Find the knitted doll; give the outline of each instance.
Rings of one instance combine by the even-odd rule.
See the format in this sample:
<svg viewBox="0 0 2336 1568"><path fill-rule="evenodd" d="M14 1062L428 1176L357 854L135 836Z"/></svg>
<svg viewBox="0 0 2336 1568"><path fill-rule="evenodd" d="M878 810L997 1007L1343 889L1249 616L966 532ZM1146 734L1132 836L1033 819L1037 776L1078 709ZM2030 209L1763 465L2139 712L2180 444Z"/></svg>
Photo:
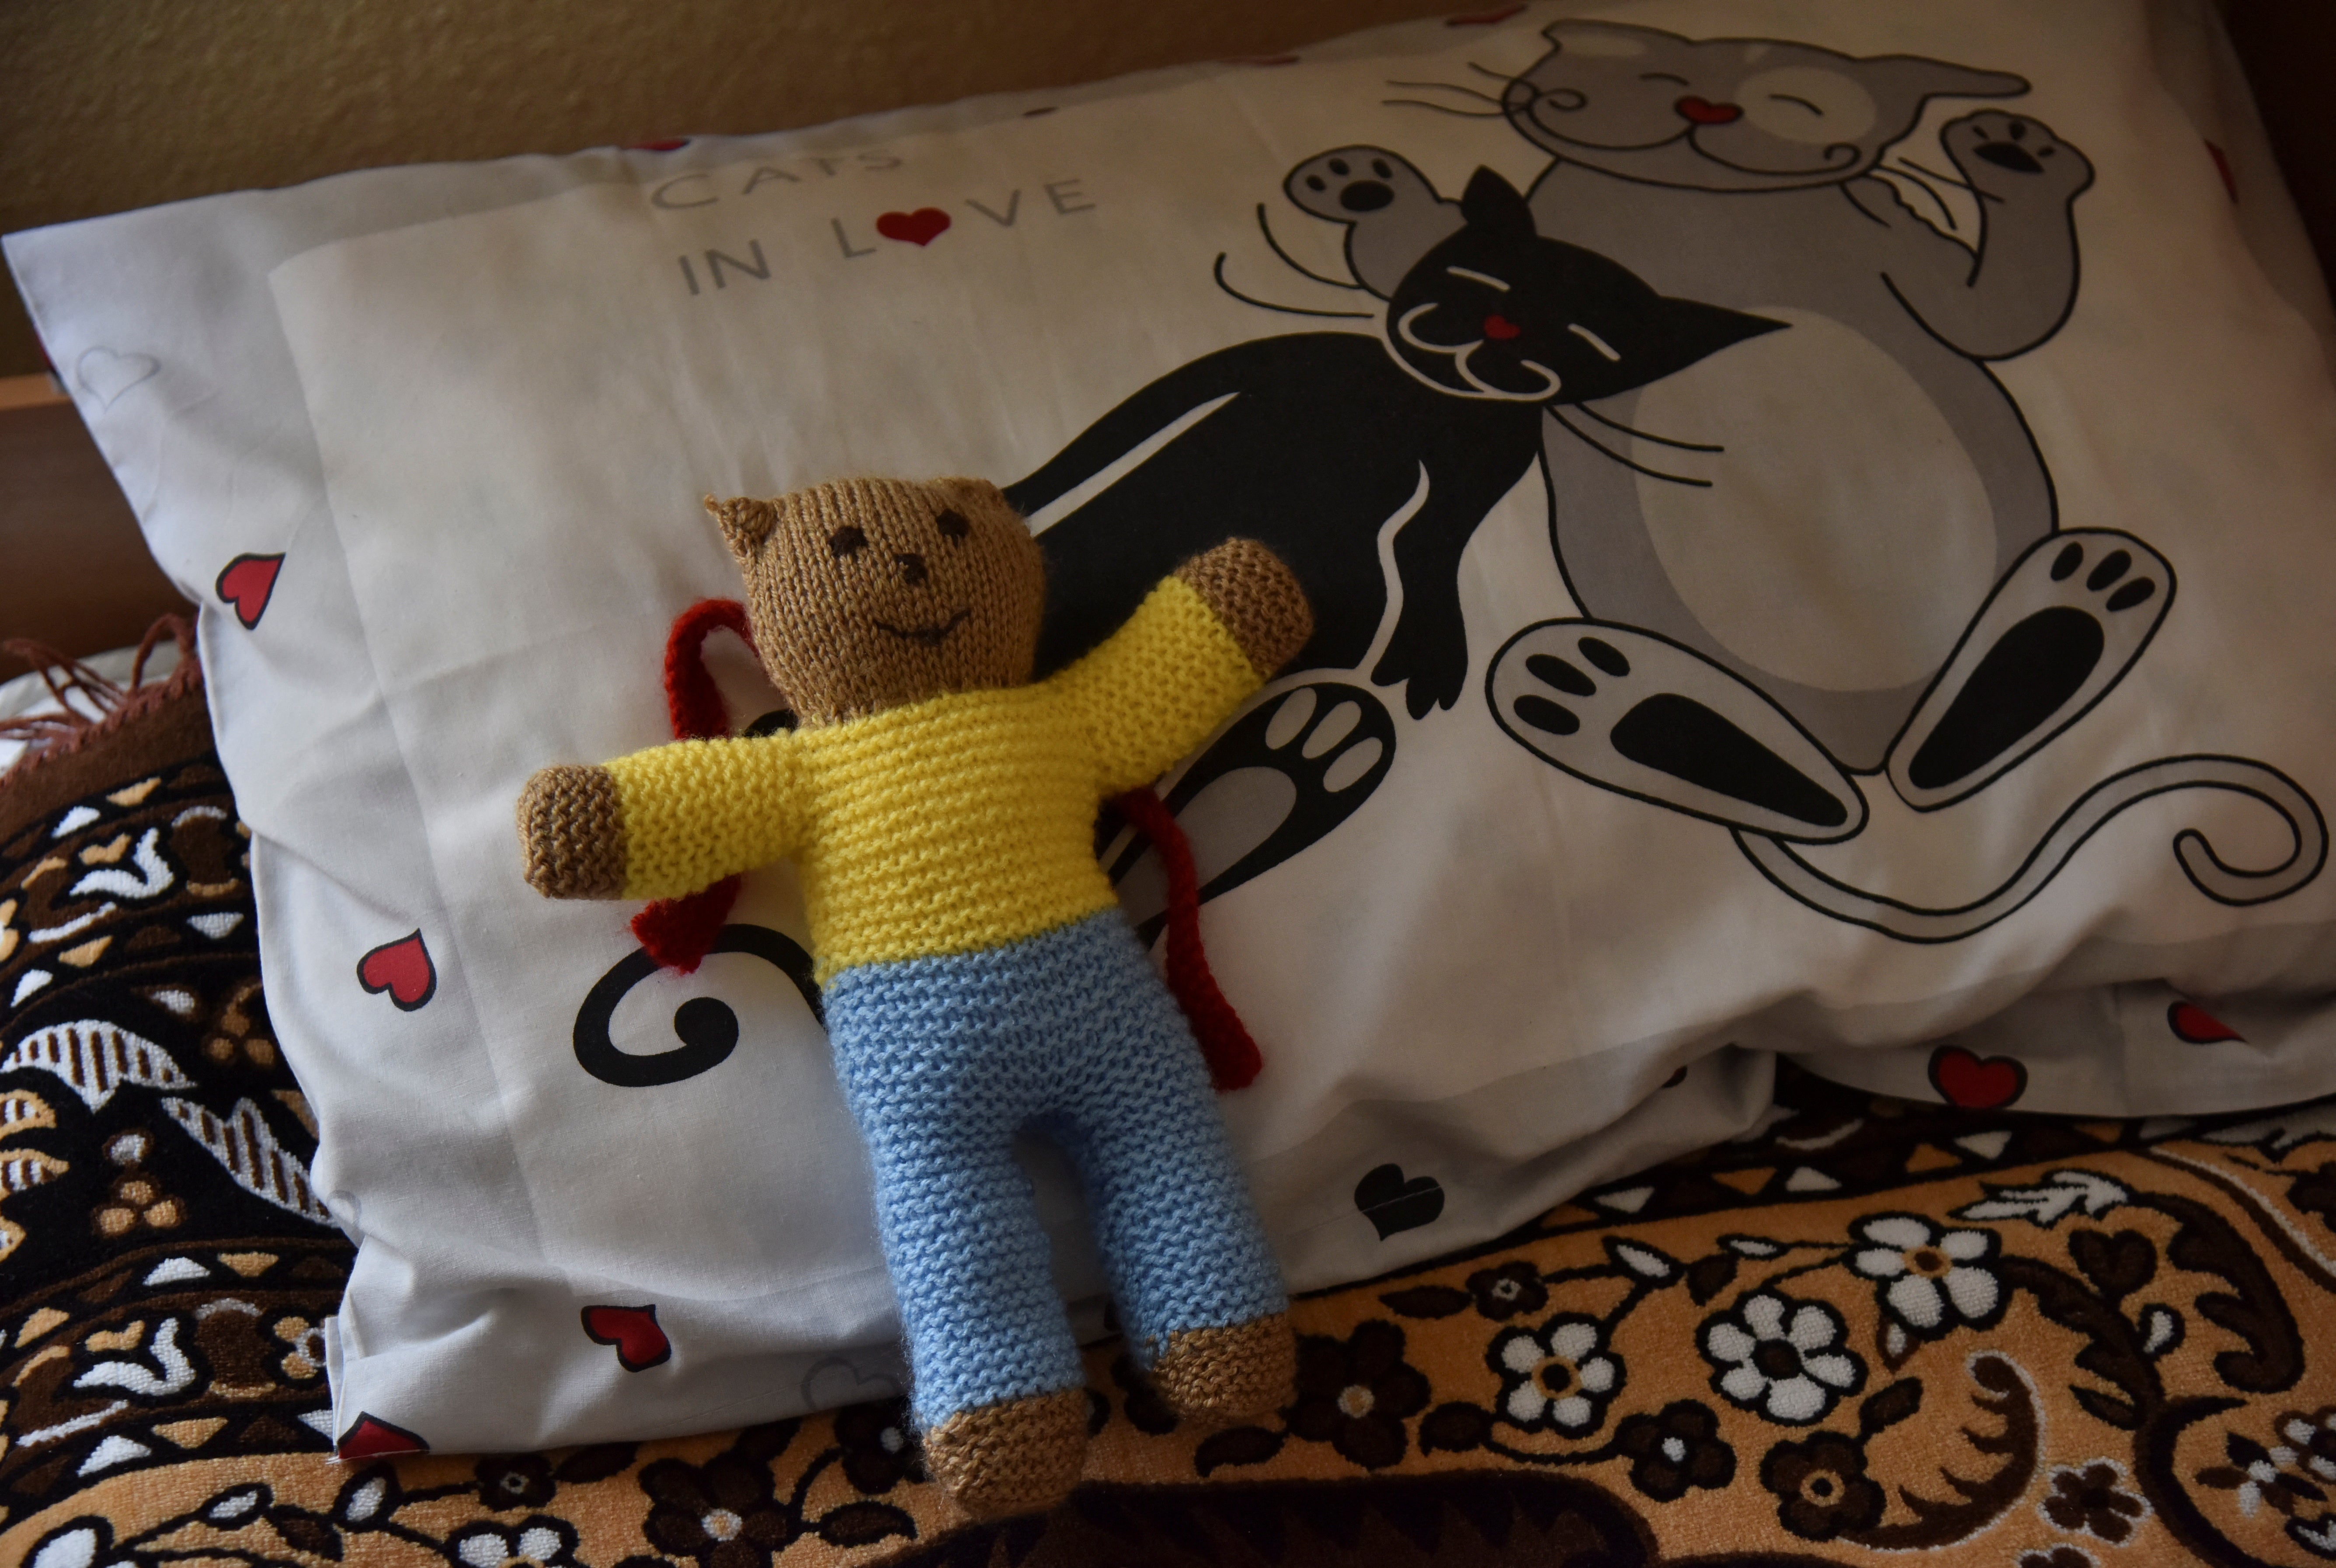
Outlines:
<svg viewBox="0 0 2336 1568"><path fill-rule="evenodd" d="M1030 681L1046 583L1037 541L995 486L974 479L840 481L775 500L706 501L745 575L754 648L801 726L758 738L678 741L597 766L555 765L531 778L518 807L529 883L549 897L676 897L784 855L797 862L838 1077L871 1154L881 1236L900 1302L929 1468L971 1514L993 1517L1053 1506L1077 1481L1087 1437L1083 1366L1049 1273L1048 1247L1010 1143L1027 1126L1060 1144L1081 1172L1128 1346L1173 1408L1204 1424L1259 1414L1291 1398L1296 1351L1279 1271L1249 1202L1191 1033L1119 909L1092 849L1098 802L1149 782L1205 737L1309 638L1312 617L1297 580L1273 553L1248 540L1221 544L1162 581L1114 638L1045 682Z"/></svg>

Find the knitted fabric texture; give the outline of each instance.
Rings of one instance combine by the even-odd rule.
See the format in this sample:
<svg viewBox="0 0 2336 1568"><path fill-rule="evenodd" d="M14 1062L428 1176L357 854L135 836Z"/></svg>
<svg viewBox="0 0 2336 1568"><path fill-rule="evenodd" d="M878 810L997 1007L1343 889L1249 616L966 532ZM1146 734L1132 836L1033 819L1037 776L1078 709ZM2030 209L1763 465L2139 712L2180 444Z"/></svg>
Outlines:
<svg viewBox="0 0 2336 1568"><path fill-rule="evenodd" d="M1278 1315L1229 1327L1192 1329L1172 1334L1150 1377L1157 1392L1177 1415L1209 1425L1257 1416L1291 1404L1296 1393L1296 1339L1287 1315Z"/></svg>
<svg viewBox="0 0 2336 1568"><path fill-rule="evenodd" d="M551 897L612 897L625 887L627 840L623 803L615 780L605 768L565 765L541 770L530 778L516 808L520 833L526 857L525 879L537 891Z"/></svg>
<svg viewBox="0 0 2336 1568"><path fill-rule="evenodd" d="M933 1475L967 1512L978 1518L995 1518L1051 1510L1066 1497L1080 1479L1087 1446L1088 1398L1084 1388L956 1414L924 1437L924 1458Z"/></svg>
<svg viewBox="0 0 2336 1568"><path fill-rule="evenodd" d="M1097 1244L1132 1352L1147 1366L1179 1332L1254 1322L1285 1309L1278 1267L1255 1216L1190 1031L1124 920L1115 909L1009 946L983 952L859 966L838 974L824 994L826 1020L847 1105L870 1147L881 1235L910 1350L914 1409L928 1427L956 1412L1079 1386L1082 1365L1053 1281L1030 1183L1012 1155L1015 1135L1027 1126L1065 1150L1083 1178Z"/></svg>
<svg viewBox="0 0 2336 1568"><path fill-rule="evenodd" d="M992 484L968 478L919 483L888 479L852 479L813 487L774 500L707 501L745 578L754 644L767 673L808 726L853 717L942 694L1019 685L1030 677L1044 594L1044 570L1027 526Z"/></svg>
<svg viewBox="0 0 2336 1568"><path fill-rule="evenodd" d="M1114 895L1094 855L1091 831L1098 801L1150 780L1194 746L1262 680L1212 608L1183 580L1163 581L1117 635L1075 665L1038 685L953 694L861 718L754 738L678 743L623 757L604 770L621 803L627 897L671 898L790 853L798 861L821 983L849 966L996 947L1115 906Z"/></svg>

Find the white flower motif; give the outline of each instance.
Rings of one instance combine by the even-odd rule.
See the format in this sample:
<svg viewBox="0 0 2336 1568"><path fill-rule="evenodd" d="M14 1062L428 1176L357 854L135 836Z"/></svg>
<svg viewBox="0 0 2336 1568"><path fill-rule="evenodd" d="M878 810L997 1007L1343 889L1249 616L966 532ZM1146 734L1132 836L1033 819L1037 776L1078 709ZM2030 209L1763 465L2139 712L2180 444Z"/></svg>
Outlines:
<svg viewBox="0 0 2336 1568"><path fill-rule="evenodd" d="M1941 1338L1960 1324L1983 1328L1995 1323L2008 1301L2001 1282L1988 1262L1996 1256L2000 1243L1994 1232L1980 1230L1944 1230L1916 1215L1895 1213L1866 1217L1852 1227L1860 1245L1847 1260L1854 1272L1880 1283L1880 1303L1910 1331L1923 1338Z"/></svg>
<svg viewBox="0 0 2336 1568"><path fill-rule="evenodd" d="M1733 1312L1707 1320L1700 1337L1702 1352L1715 1368L1711 1386L1732 1402L1784 1425L1808 1425L1825 1417L1840 1398L1855 1392L1864 1385L1865 1368L1855 1353L1838 1349L1846 1330L1841 1317L1820 1302L1790 1300L1776 1292L1761 1290L1747 1296Z"/></svg>
<svg viewBox="0 0 2336 1568"><path fill-rule="evenodd" d="M1572 1436L1594 1430L1602 1420L1605 1407L1624 1383L1621 1359L1604 1350L1602 1330L1594 1320L1574 1313L1551 1319L1538 1332L1512 1328L1496 1336L1487 1354L1487 1363L1504 1380L1498 1407L1512 1423L1525 1428L1550 1427Z"/></svg>

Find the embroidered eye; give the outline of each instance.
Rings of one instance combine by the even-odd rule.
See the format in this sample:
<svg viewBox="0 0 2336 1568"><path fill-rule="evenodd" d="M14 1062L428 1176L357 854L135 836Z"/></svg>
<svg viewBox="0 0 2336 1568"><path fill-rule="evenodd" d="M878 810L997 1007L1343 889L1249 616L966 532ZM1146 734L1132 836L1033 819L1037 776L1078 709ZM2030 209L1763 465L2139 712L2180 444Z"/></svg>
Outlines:
<svg viewBox="0 0 2336 1568"><path fill-rule="evenodd" d="M963 540L969 534L969 525L966 518L955 509L944 509L939 515L936 521L938 530L944 537L953 540Z"/></svg>
<svg viewBox="0 0 2336 1568"><path fill-rule="evenodd" d="M828 541L832 555L838 558L845 558L855 554L866 546L867 541L863 531L856 525L845 525L832 534Z"/></svg>

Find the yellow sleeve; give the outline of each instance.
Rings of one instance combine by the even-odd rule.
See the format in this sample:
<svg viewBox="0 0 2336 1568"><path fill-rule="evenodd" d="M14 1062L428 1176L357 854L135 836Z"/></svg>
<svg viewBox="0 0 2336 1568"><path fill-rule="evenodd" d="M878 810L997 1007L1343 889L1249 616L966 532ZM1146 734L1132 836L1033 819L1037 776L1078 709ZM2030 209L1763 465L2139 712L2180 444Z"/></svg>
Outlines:
<svg viewBox="0 0 2336 1568"><path fill-rule="evenodd" d="M793 853L801 842L800 758L792 734L781 733L764 737L682 741L633 754L606 765L617 783L626 848L626 899L656 899L683 895Z"/></svg>
<svg viewBox="0 0 2336 1568"><path fill-rule="evenodd" d="M1099 794L1107 797L1151 782L1204 739L1264 681L1224 625L1193 588L1172 577L1161 582L1114 637L1046 683L1062 693L1085 729L1097 768Z"/></svg>

